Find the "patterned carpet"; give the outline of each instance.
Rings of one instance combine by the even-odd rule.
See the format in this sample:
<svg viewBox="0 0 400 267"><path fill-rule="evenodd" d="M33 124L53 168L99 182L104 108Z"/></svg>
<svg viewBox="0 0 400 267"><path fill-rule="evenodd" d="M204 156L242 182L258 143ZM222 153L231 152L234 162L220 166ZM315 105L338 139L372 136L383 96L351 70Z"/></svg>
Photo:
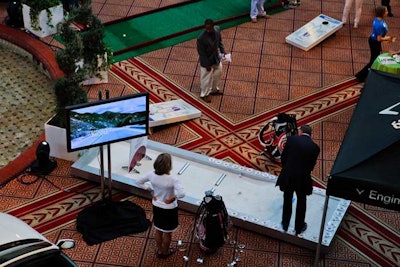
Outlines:
<svg viewBox="0 0 400 267"><path fill-rule="evenodd" d="M174 236L174 247L178 239L182 240L184 245L174 256L166 261L161 261L155 257L152 227L144 233L120 238L90 247L86 245L75 228L75 219L78 212L101 197L98 186L69 176L69 162L59 160L59 168L46 179L34 180L37 178L22 175L1 190L2 209L23 219L51 240L68 237L77 240L78 244L77 248L66 252L82 266L195 266L199 257L204 258L204 266L223 266L239 256L243 266L266 266L306 266L312 264L314 257L313 252L232 226L228 244L211 257L202 255L193 233L194 215L180 210L181 227ZM206 106L191 94L187 94L172 81L156 71L150 70L144 62L137 58L114 65L111 72L111 84L122 82L119 89L108 86L112 95L117 95L146 90L152 91L152 101L156 102L180 97L202 109L204 116L195 120L160 129L151 135L151 139L171 144L194 151L268 171L275 172L279 170L278 166L259 155L259 146L256 140L256 135L260 125L277 110L258 114L255 118L233 122L228 120L221 115L213 115L214 110ZM369 266L373 265L394 266L398 263L397 253L400 245L397 232L358 205L353 205L343 222L338 235L328 254L323 257L324 266ZM290 103L281 110L297 113L302 122L312 123L315 129L327 131L333 124L343 122L343 117L350 113L359 94L360 86L349 81L306 96L302 99ZM143 207L151 219L151 206L149 201L120 192L114 192L113 200L129 199ZM98 88L90 88L89 94L96 95ZM241 250L237 248L237 244L245 244L245 249ZM189 256L189 263L182 260L184 255Z"/></svg>
<svg viewBox="0 0 400 267"><path fill-rule="evenodd" d="M142 91L151 91L151 102L158 102L181 98L200 109L203 115L198 119L155 129L150 139L276 174L281 168L259 153L262 149L257 139L258 132L265 122L279 112L295 113L300 124L310 123L314 130L314 137L321 147L321 156L313 173L315 185L324 186L362 87L352 79L352 74L345 66L341 70L330 67L331 72L320 71L323 81L315 82L317 71L308 75L297 69L289 71L290 83L282 76L285 63L271 55L268 60L258 58L263 68L257 68L263 75L254 75L248 70L254 68L248 63L256 61L251 53L236 57L236 63L225 67L223 85L224 95L215 97L210 105L205 103L198 98L198 68L196 56L193 52L194 42L188 42L169 49L165 49L112 65L108 84L88 87L89 99L96 100L98 91L108 89L111 97ZM66 252L81 266L198 266L197 258L204 258L203 266L226 266L234 260L239 260L236 266L310 266L314 260L315 252L235 227L231 227L227 244L214 255L206 256L202 254L193 233L195 215L181 210L179 219L181 224L173 239L173 246L180 249L170 259L162 260L155 258L153 227L143 233L123 237L94 246L87 246L75 228L77 213L102 197L99 186L70 176L70 162L58 160L59 167L49 176L44 179L22 174L0 189L0 210L20 217L52 241L62 238L74 238L77 242L77 247ZM328 253L321 258L321 266L400 266L399 213L353 202ZM224 32L234 56L243 53L240 49L252 51L255 47L248 48L251 42L239 41L241 37L247 36L244 32L254 32L262 27L275 27L289 18L287 13L269 23L249 24ZM294 50L292 60L299 61L301 57L310 65L303 69L315 68L310 59L321 53L327 59L329 50L340 51L332 46L347 43L342 36L334 42L328 42L310 53L304 53ZM130 200L143 207L150 219L152 215L150 201L122 192L114 191L113 200ZM278 43L272 43L268 52L264 46L263 52L275 53L274 48L278 49ZM256 86L248 79L257 76ZM177 247L177 240L183 241L183 247ZM269 35L263 42L271 42ZM188 256L189 261L184 261L182 256ZM267 88L255 92L254 88ZM360 49L352 54L362 54ZM359 67L361 60L353 64ZM238 247L244 244L244 250ZM184 57L184 62L178 60Z"/></svg>

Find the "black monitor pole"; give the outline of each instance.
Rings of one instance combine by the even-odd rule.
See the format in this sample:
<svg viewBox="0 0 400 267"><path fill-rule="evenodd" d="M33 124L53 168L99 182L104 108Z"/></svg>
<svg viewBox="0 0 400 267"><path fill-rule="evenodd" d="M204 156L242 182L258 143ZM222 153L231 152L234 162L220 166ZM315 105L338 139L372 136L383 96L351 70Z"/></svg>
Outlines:
<svg viewBox="0 0 400 267"><path fill-rule="evenodd" d="M100 179L102 196L102 200L105 201L106 199L105 181L104 166L104 155L103 146L99 146L100 162ZM107 144L107 150L108 170L108 199L111 200L112 192L111 193L112 185L111 187L112 182L111 173L111 149L110 144ZM109 90L105 90L105 95L106 99L109 99ZM102 92L100 91L98 92L99 100L102 100Z"/></svg>
<svg viewBox="0 0 400 267"><path fill-rule="evenodd" d="M112 188L112 184L111 165L111 145L109 144L107 144L107 153L108 171L108 197L111 202L112 195L112 191L111 193ZM106 92L106 99L109 99L109 90L106 89L105 94Z"/></svg>
<svg viewBox="0 0 400 267"><path fill-rule="evenodd" d="M105 200L105 188L104 179L105 181L104 172L104 161L103 146L101 146L99 147L100 161L100 178L101 188L102 200ZM100 91L99 90L98 95L99 100L102 100L102 92Z"/></svg>

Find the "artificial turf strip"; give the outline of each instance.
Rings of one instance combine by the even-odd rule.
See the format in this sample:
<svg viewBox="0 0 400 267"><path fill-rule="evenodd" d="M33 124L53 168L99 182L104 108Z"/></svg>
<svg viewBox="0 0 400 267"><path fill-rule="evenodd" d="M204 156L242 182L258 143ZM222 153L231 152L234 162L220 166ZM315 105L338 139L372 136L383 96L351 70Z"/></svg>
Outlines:
<svg viewBox="0 0 400 267"><path fill-rule="evenodd" d="M167 47L196 38L203 29L204 19L211 18L223 29L236 26L249 21L250 1L236 0L202 0L176 6L158 11L135 16L127 19L119 20L113 23L107 23L104 28L105 36L104 40L114 53L114 61L116 62L138 56L142 54ZM282 11L281 5L279 0L272 0L264 5L268 14L276 13Z"/></svg>

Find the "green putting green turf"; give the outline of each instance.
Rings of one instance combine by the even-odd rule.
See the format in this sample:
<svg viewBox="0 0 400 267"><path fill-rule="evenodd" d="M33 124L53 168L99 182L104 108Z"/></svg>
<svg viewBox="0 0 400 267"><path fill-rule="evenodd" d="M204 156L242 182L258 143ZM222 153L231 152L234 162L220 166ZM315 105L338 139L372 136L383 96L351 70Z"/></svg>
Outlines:
<svg viewBox="0 0 400 267"><path fill-rule="evenodd" d="M250 0L197 0L157 11L141 14L105 24L104 29L105 36L104 41L114 53L114 63L141 55L149 52L178 44L196 38L203 29L204 19L211 18L223 29L233 27L249 21ZM284 11L279 0L267 0L265 3L265 8L268 14L272 14ZM60 36L56 36L57 41L62 42Z"/></svg>
<svg viewBox="0 0 400 267"><path fill-rule="evenodd" d="M204 19L211 18L224 29L235 26L249 21L250 1L245 0L203 0L201 1L196 1L182 5L126 19L105 25L105 42L111 49L114 53L114 61L116 62L131 58L148 52L167 47L196 38L203 29ZM266 1L265 8L268 14L272 14L282 11L280 0L271 0L270 2Z"/></svg>
<svg viewBox="0 0 400 267"><path fill-rule="evenodd" d="M159 49L172 46L176 44L184 42L193 39L197 38L197 37L203 29L199 29L201 30L196 30L191 32L178 35L179 36L169 38L165 40L161 40L151 44L133 49L134 50L129 50L129 48L125 51L120 54L116 53L114 56L114 61L116 62L140 55L146 53ZM232 27L241 23L248 21L247 17L241 19L235 20L235 23L231 22L228 22L220 25L222 29ZM106 39L106 42L109 46L112 42L111 40L110 44ZM138 46L142 45L138 42ZM115 48L111 45L112 49ZM127 35L128 38L128 34Z"/></svg>

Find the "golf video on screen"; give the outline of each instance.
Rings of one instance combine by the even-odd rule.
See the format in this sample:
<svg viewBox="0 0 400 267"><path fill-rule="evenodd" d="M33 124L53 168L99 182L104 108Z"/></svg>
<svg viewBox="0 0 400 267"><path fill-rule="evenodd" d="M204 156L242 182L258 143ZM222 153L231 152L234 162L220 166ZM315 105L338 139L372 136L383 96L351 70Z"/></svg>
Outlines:
<svg viewBox="0 0 400 267"><path fill-rule="evenodd" d="M67 117L67 148L68 152L80 150L112 143L148 135L149 115L149 97L148 93L140 93L131 95L71 106L66 107Z"/></svg>

